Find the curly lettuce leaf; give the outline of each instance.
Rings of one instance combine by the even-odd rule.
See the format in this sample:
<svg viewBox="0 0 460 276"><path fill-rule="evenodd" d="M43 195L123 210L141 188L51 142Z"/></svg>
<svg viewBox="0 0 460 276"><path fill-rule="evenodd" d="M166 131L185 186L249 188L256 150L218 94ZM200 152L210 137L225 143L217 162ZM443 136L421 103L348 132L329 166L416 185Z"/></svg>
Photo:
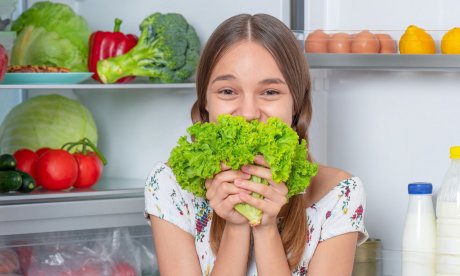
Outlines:
<svg viewBox="0 0 460 276"><path fill-rule="evenodd" d="M193 141L188 141L185 135L180 138L177 146L172 150L169 163L176 176L178 183L186 190L200 197L205 197L206 192L205 181L221 171L221 162L235 170L239 170L244 165L254 163L254 157L259 154L263 155L272 172L272 178L276 183L285 182L289 190L288 197L304 192L310 182L311 177L317 173L317 165L309 162L307 158L306 140L302 140L300 144L298 135L293 129L278 118L269 118L266 123L255 120L248 122L241 116L219 115L216 123L197 123L187 129ZM262 215L261 211L246 204L239 204L234 208L248 219L252 225L257 225ZM258 182L268 184L266 180L257 180L253 177ZM261 195L252 194L257 198Z"/></svg>
<svg viewBox="0 0 460 276"><path fill-rule="evenodd" d="M304 192L309 185L311 178L317 174L318 169L318 165L314 163L306 162L308 150L307 149L306 141L302 140L300 144L296 145L296 148L294 156L292 160L292 169L289 177L286 183L288 190L288 198L293 196Z"/></svg>

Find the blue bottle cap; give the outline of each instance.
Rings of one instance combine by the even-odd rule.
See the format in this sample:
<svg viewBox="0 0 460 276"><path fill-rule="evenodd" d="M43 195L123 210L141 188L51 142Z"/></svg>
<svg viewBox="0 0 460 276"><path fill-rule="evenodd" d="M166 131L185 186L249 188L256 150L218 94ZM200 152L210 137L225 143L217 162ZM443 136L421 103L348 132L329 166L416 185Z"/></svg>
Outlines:
<svg viewBox="0 0 460 276"><path fill-rule="evenodd" d="M410 183L408 186L408 193L411 194L432 194L432 184L427 182L413 182L415 183Z"/></svg>

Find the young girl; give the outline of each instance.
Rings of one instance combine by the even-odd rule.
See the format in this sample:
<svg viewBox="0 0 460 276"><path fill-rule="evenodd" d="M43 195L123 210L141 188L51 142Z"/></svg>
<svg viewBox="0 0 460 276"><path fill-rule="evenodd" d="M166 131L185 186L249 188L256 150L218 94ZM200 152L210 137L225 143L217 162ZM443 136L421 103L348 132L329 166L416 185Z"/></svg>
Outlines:
<svg viewBox="0 0 460 276"><path fill-rule="evenodd" d="M155 166L147 180L145 190L145 215L150 220L161 275L307 275L351 275L356 245L365 241L368 236L364 226L365 194L360 179L342 170L321 165L306 192L286 200L287 190L285 183L274 183L271 179L271 172L262 156L256 156L255 164L245 166L239 171L231 170L223 164L222 171L206 182L206 198L196 197L179 186L172 171L167 164L161 163ZM291 126L301 138L308 140L308 129L312 112L308 67L302 50L294 35L282 22L271 16L262 14L252 15L243 14L229 18L216 29L209 39L203 51L197 73L197 99L192 109L192 122L214 122L219 114L227 114L243 116L248 120L266 121L268 117L278 117ZM234 210L233 206L239 203L247 203L263 211L261 224L252 228L246 219ZM269 186L248 181L251 174L268 180ZM250 196L250 191L263 195L265 199L256 199Z"/></svg>

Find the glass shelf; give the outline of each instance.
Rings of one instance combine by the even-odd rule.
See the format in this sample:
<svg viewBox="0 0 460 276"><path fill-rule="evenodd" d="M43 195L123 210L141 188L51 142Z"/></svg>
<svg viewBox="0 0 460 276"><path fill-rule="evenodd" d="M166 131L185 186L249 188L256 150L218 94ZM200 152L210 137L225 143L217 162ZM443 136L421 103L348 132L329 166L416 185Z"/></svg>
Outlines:
<svg viewBox="0 0 460 276"><path fill-rule="evenodd" d="M181 83L165 84L143 83L112 84L100 84L95 82L93 83L69 84L26 84L4 85L0 84L0 89L70 89L87 90L98 89L105 90L138 89L184 89L195 88L195 83Z"/></svg>
<svg viewBox="0 0 460 276"><path fill-rule="evenodd" d="M307 53L306 56L308 64L311 69L345 69L368 70L400 70L423 71L460 71L460 55L428 54L424 55L392 54L330 54L332 53L317 54Z"/></svg>
<svg viewBox="0 0 460 276"><path fill-rule="evenodd" d="M110 179L103 179L98 184L87 190L72 190L55 192L38 189L29 194L11 193L0 196L0 236L6 235L36 233L117 227L142 225L146 223L143 216L144 204L143 190L144 180Z"/></svg>
<svg viewBox="0 0 460 276"><path fill-rule="evenodd" d="M142 180L122 179L102 179L95 185L88 189L73 189L62 191L48 191L39 187L30 193L11 192L7 194L0 195L0 206L16 204L27 204L45 202L58 202L67 201L86 200L99 199L116 198L141 197L143 196L143 188L144 184Z"/></svg>

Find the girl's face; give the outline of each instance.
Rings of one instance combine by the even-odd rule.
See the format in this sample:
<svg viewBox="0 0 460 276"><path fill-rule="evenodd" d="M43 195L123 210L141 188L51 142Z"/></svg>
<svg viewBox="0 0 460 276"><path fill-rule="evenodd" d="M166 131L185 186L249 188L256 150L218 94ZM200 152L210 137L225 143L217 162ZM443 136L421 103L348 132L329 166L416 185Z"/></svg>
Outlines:
<svg viewBox="0 0 460 276"><path fill-rule="evenodd" d="M263 47L256 43L248 41L243 41L230 47L217 63L211 75L207 90L207 102L206 109L209 114L209 120L214 123L218 115L223 114L230 114L236 116L244 116L248 121L255 119L265 122L270 117L277 117L284 121L286 124L291 125L293 116L293 99L285 80L274 59L268 51Z"/></svg>

